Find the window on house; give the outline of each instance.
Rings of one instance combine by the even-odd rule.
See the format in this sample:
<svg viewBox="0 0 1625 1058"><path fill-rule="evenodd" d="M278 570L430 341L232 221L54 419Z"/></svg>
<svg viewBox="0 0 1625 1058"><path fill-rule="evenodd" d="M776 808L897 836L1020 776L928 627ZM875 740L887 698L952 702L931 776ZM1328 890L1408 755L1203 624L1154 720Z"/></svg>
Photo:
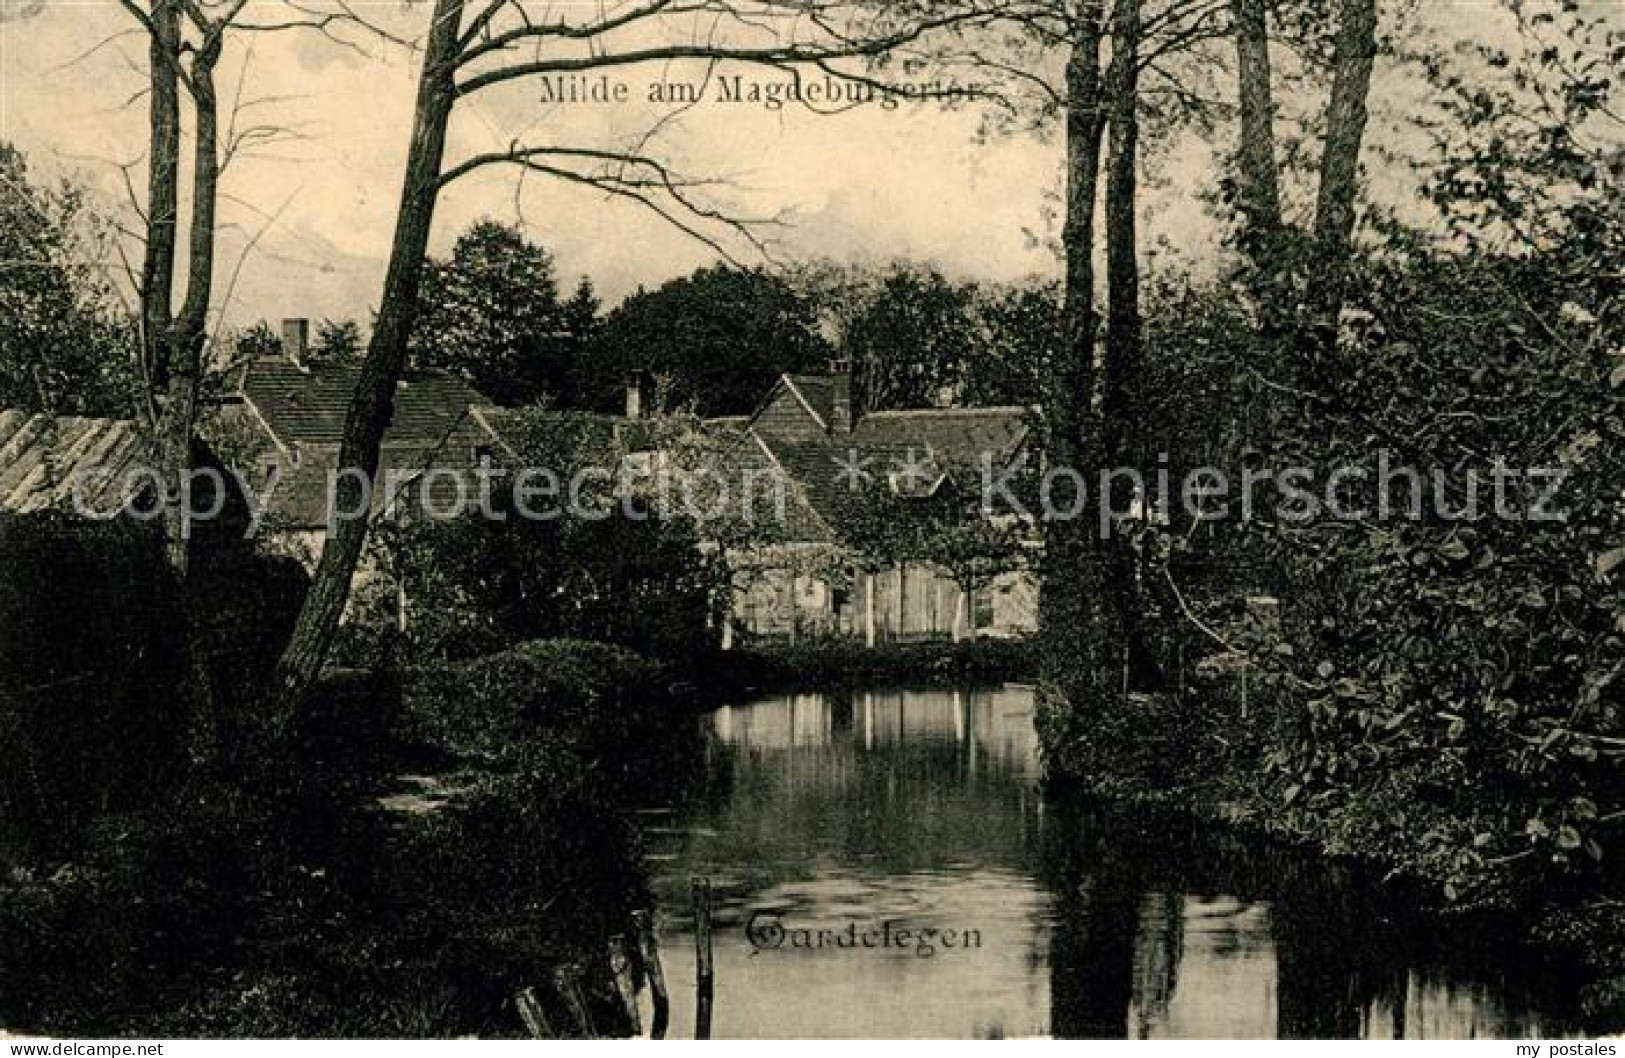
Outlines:
<svg viewBox="0 0 1625 1058"><path fill-rule="evenodd" d="M991 628L995 623L994 600L995 589L989 585L971 593L969 609L972 616L972 631Z"/></svg>

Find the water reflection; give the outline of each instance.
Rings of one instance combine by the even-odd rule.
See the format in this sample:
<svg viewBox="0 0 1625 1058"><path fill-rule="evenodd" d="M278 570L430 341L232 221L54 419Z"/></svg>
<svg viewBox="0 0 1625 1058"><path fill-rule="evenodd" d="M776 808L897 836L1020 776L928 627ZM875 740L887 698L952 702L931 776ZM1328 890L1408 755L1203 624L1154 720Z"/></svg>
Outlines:
<svg viewBox="0 0 1625 1058"><path fill-rule="evenodd" d="M706 874L717 889L717 1037L1242 1037L1519 1037L1563 1032L1514 979L1477 955L1457 966L1448 939L1421 937L1330 868L1174 822L1116 818L1041 799L1031 691L1006 689L788 696L720 710L709 717L695 760L678 770L685 783L646 816L674 1001L674 1034L692 1030L692 937L686 902L690 876ZM847 931L882 927L975 930L977 946L923 956L913 949L845 945L752 947L744 925L765 910L791 929Z"/></svg>

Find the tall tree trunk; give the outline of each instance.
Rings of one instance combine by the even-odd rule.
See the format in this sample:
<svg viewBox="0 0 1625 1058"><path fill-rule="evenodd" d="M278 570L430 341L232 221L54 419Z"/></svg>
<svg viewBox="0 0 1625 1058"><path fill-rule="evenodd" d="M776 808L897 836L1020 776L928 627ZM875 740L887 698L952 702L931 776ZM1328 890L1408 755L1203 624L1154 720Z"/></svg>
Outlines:
<svg viewBox="0 0 1625 1058"><path fill-rule="evenodd" d="M1103 0L1081 0L1073 17L1073 35L1066 70L1066 217L1063 232L1065 262L1064 337L1047 400L1049 472L1078 476L1089 499L1106 455L1095 401L1097 316L1094 301L1095 214L1104 119L1100 64ZM1105 589L1096 519L1082 512L1077 517L1047 517L1040 613L1042 632L1049 641L1050 679L1067 697L1056 706L1072 719L1115 691L1121 639L1114 605ZM1087 508L1083 498L1052 491L1057 506Z"/></svg>
<svg viewBox="0 0 1625 1058"><path fill-rule="evenodd" d="M1316 257L1309 293L1309 310L1315 344L1319 349L1334 349L1354 228L1359 158L1368 116L1367 104L1374 61L1377 14L1375 0L1341 0L1334 52L1334 78L1326 125L1326 135L1321 159L1314 234Z"/></svg>
<svg viewBox="0 0 1625 1058"><path fill-rule="evenodd" d="M1110 102L1106 197L1107 319L1102 416L1107 461L1113 467L1144 468L1147 454L1139 450L1143 375L1137 229L1138 85L1142 23L1140 0L1116 0L1111 21L1112 56L1107 74L1107 91ZM1141 602L1136 583L1137 562L1132 542L1116 531L1106 543L1108 577L1133 672L1150 676L1157 667L1139 616ZM1100 499L1119 511L1135 500L1130 481L1116 482L1116 494Z"/></svg>
<svg viewBox="0 0 1625 1058"><path fill-rule="evenodd" d="M191 467L192 443L212 281L219 168L217 106L213 76L222 48L226 22L204 29L200 43L188 44L182 33L182 0L154 0L144 22L149 44L149 168L146 237L140 289L143 370L147 397L147 426L151 431L161 479L166 558L178 580L184 582L189 567L188 514L184 485ZM187 673L186 691L193 714L192 754L200 762L214 759L221 748L207 666L196 634L189 603L175 619L183 623ZM188 242L187 288L178 317L174 312L176 248L179 235L178 200L181 133L180 93L183 82L192 100L196 119ZM189 54L190 64L183 77L183 56Z"/></svg>
<svg viewBox="0 0 1625 1058"><path fill-rule="evenodd" d="M1231 10L1238 64L1240 129L1237 157L1238 201L1244 215L1244 239L1250 252L1266 251L1269 240L1283 227L1273 129L1274 107L1265 0L1231 0Z"/></svg>
<svg viewBox="0 0 1625 1058"><path fill-rule="evenodd" d="M1296 300L1292 276L1292 247L1282 214L1274 133L1274 104L1267 15L1268 0L1231 0L1232 31L1237 55L1239 131L1236 164L1237 203L1241 216L1239 246L1248 261L1244 276L1257 320L1259 341L1251 354L1264 377L1285 381L1293 377L1296 370L1291 340ZM1242 448L1277 436L1291 409L1282 392L1255 385L1250 421L1234 425L1225 440L1228 455L1234 457Z"/></svg>
<svg viewBox="0 0 1625 1058"><path fill-rule="evenodd" d="M141 278L143 349L148 386L159 392L167 385L177 224L180 139L179 84L180 20L179 0L153 0L149 32L149 145L146 243Z"/></svg>
<svg viewBox="0 0 1625 1058"><path fill-rule="evenodd" d="M376 474L381 440L391 418L397 382L403 372L441 176L447 127L455 99L455 76L463 0L436 0L419 82L409 154L384 289L371 340L346 419L339 455L339 467L359 471L370 479ZM300 707L320 673L348 600L351 582L363 552L369 520L365 515L341 520L325 541L311 587L279 664L280 711L285 719ZM361 483L348 473L338 482L337 508L351 513L359 509Z"/></svg>
<svg viewBox="0 0 1625 1058"><path fill-rule="evenodd" d="M1111 26L1112 56L1107 78L1110 106L1106 201L1106 239L1108 300L1103 411L1107 454L1115 466L1137 465L1139 453L1135 450L1142 365L1136 208L1138 127L1138 72L1141 25L1140 0L1117 0Z"/></svg>
<svg viewBox="0 0 1625 1058"><path fill-rule="evenodd" d="M189 79L195 114L192 202L188 236L187 288L180 314L168 328L166 396L160 417L158 444L169 502L165 506L166 549L171 566L183 579L188 568L187 512L181 484L191 467L191 451L212 287L219 166L217 101L212 73L221 53L221 34L212 32L194 54Z"/></svg>

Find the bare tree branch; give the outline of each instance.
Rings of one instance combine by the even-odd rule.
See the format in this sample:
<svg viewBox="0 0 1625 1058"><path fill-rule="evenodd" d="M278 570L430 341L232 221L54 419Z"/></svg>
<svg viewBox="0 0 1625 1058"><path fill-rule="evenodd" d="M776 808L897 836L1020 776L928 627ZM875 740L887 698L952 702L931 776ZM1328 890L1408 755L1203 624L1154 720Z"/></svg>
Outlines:
<svg viewBox="0 0 1625 1058"><path fill-rule="evenodd" d="M796 64L814 65L848 59L875 59L917 42L933 32L987 24L997 19L1005 5L950 10L949 14L919 20L878 36L833 34L818 42L780 43L759 46L718 44L711 39L689 43L673 43L599 54L544 57L499 66L469 75L456 86L459 97L502 82L539 75L573 73L643 65L695 61L764 65L779 68ZM651 17L651 9L640 9L642 19ZM465 65L469 57L461 57L458 65Z"/></svg>

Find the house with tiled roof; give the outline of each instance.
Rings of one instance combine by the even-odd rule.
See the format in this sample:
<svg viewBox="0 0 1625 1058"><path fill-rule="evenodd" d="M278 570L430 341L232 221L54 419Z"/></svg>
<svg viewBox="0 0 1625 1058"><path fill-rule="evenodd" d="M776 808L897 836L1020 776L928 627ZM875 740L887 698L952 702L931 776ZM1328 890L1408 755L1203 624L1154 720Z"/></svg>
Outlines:
<svg viewBox="0 0 1625 1058"><path fill-rule="evenodd" d="M231 378L210 431L221 451L246 474L256 491L271 497L261 530L304 561L314 562L332 519L332 495L346 416L359 379L359 363L314 364L308 358L308 322L294 318L283 322L281 354L258 357L239 366ZM379 469L371 495L374 514L425 502L424 483L434 492L456 493L459 483L439 471L469 472L501 444L487 418L476 412L491 402L459 378L443 372L413 372L397 384L391 417L380 446Z"/></svg>
<svg viewBox="0 0 1625 1058"><path fill-rule="evenodd" d="M105 417L65 416L30 410L0 408L0 516L28 516L51 512L98 521L126 518L158 528L164 466L152 437L134 420ZM241 490L206 442L194 437L190 464L200 472L188 481L188 506L193 516L187 528L191 556L236 548L245 537L250 520L249 506Z"/></svg>
<svg viewBox="0 0 1625 1058"><path fill-rule="evenodd" d="M116 419L53 415L22 410L0 409L0 512L18 514L79 508L98 513L117 510L136 498L126 494L153 480L156 455L134 422Z"/></svg>
<svg viewBox="0 0 1625 1058"><path fill-rule="evenodd" d="M1032 444L1033 409L1022 407L937 408L853 413L851 368L838 362L825 374L782 375L752 415L710 420L708 425L722 441L729 470L778 474L785 499L775 533L756 561L735 562L746 572L737 589L731 631L768 640L820 634L858 635L868 642L1024 634L1036 626L1036 580L1029 571L1007 573L968 596L946 572L920 562L885 566L852 560L842 533L851 508L844 500L861 479L878 478L901 496L930 497L957 473L1012 466Z"/></svg>

